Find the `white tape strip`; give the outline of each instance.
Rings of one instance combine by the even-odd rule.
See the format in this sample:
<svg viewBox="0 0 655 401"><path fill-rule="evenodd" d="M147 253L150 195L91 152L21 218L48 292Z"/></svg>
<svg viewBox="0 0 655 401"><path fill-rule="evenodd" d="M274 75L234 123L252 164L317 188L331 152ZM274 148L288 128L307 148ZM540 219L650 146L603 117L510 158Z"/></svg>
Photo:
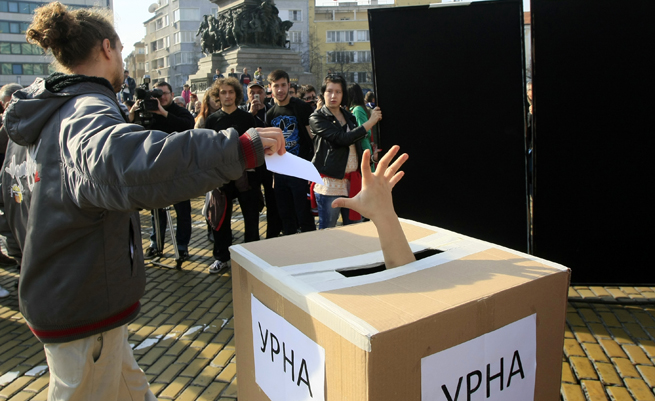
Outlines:
<svg viewBox="0 0 655 401"><path fill-rule="evenodd" d="M409 224L428 229L434 230L438 229L442 233L448 233L455 237L472 240L478 242L483 242L488 244L492 247L517 255L525 259L531 260L562 271L566 271L570 269L560 264L532 255L499 245L484 241L478 239L454 232L441 228L439 228L407 219L399 218L400 221Z"/></svg>
<svg viewBox="0 0 655 401"><path fill-rule="evenodd" d="M363 320L319 295L314 287L298 279L279 268L272 266L254 254L239 245L235 245L230 248L232 258L252 275L279 294L350 342L367 352L371 351L370 338L379 331Z"/></svg>
<svg viewBox="0 0 655 401"><path fill-rule="evenodd" d="M452 261L457 260L472 254L491 248L491 245L480 241L471 241L466 243L458 242L456 247L449 245L437 247L444 252L389 270L382 271L374 274L352 277L348 278L341 275L340 279L313 284L318 292L323 292L347 288L380 282L388 280L430 268Z"/></svg>

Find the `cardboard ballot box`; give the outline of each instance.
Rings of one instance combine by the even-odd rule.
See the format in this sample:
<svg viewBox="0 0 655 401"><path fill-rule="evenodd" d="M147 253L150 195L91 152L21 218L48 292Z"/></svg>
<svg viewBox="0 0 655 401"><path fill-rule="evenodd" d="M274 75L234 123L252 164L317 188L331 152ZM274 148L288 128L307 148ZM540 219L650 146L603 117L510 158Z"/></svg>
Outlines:
<svg viewBox="0 0 655 401"><path fill-rule="evenodd" d="M362 400L380 401L485 400L551 401L559 398L561 367L567 297L570 272L565 267L515 251L439 228L402 219L402 227L419 261L385 271L376 228L371 222L235 246L231 247L237 365L238 397L241 401Z"/></svg>

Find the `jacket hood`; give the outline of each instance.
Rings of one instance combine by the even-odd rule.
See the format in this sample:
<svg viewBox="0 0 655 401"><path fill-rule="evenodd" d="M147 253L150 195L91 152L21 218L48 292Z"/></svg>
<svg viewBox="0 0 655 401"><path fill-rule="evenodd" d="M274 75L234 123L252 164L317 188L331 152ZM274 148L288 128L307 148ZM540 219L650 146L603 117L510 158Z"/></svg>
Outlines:
<svg viewBox="0 0 655 401"><path fill-rule="evenodd" d="M103 78L56 73L44 79L38 77L32 85L13 94L11 102L7 107L4 116L4 124L2 128L15 143L26 146L37 142L43 128L52 116L68 101L76 96L91 93L102 93L115 100L115 95L108 81Z"/></svg>

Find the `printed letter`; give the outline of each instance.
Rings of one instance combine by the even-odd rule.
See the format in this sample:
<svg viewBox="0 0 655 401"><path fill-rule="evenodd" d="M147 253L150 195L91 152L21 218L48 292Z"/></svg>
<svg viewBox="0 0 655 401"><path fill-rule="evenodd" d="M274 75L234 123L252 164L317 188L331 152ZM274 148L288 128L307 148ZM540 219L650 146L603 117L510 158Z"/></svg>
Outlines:
<svg viewBox="0 0 655 401"><path fill-rule="evenodd" d="M445 384L441 386L442 390L444 393L448 401L457 401L461 386L463 380L463 376L459 378L459 380L454 400L450 394Z"/></svg>
<svg viewBox="0 0 655 401"><path fill-rule="evenodd" d="M292 348L291 353L291 359L288 359L286 355L286 349L284 341L283 344L283 349L284 367L284 371L286 374L286 367L287 361L288 361L291 367L292 378L292 382L295 382L294 367L294 351Z"/></svg>
<svg viewBox="0 0 655 401"><path fill-rule="evenodd" d="M479 387L481 383L482 379L482 373L477 370L472 372L467 375L467 401L471 401L471 394L475 392ZM471 386L471 377L476 375L478 379L477 383L473 389Z"/></svg>
<svg viewBox="0 0 655 401"><path fill-rule="evenodd" d="M525 377L522 367L522 362L521 364L520 356L518 351L517 349L514 353L511 365L510 372L508 379L507 387L511 386L510 385L512 376L517 374L520 373L522 379L526 378ZM516 360L518 367L518 368L515 372L514 370L514 364Z"/></svg>
<svg viewBox="0 0 655 401"><path fill-rule="evenodd" d="M268 335L268 329L266 330L266 334L264 335L261 327L261 323L259 321L258 323L260 332L260 336L262 340L263 344L263 348L260 348L262 352L266 352L265 351L267 345Z"/></svg>
<svg viewBox="0 0 655 401"><path fill-rule="evenodd" d="M299 386L301 381L305 383L307 386L309 391L310 397L314 398L313 397L311 386L309 380L309 376L305 359L302 359L301 364L299 371L299 376L297 384L297 386ZM307 379L305 381L303 378L303 371Z"/></svg>
<svg viewBox="0 0 655 401"><path fill-rule="evenodd" d="M489 398L490 396L490 387L491 381L496 380L494 379L500 378L499 382L500 384L500 391L504 390L503 389L504 382L503 378L504 368L504 358L501 358L500 361L500 373L499 373L495 375L491 376L490 369L490 364L487 364L486 386L487 390L486 397Z"/></svg>
<svg viewBox="0 0 655 401"><path fill-rule="evenodd" d="M274 360L274 355L272 354L279 354L280 349L279 346L279 342L276 336L272 333L270 333L271 343L271 357L272 363ZM276 344L274 347L273 343L273 341L274 339Z"/></svg>

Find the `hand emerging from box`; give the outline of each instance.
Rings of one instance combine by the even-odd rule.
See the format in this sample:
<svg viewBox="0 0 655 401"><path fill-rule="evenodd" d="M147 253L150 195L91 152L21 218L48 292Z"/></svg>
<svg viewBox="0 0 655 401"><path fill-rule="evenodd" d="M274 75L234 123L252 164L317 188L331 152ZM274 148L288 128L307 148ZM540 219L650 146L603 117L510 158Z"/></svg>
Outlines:
<svg viewBox="0 0 655 401"><path fill-rule="evenodd" d="M375 172L371 172L369 165L370 153L368 149L363 152L361 169L362 175L362 189L354 198L338 198L332 203L332 207L340 207L352 209L372 220L377 229L387 268L394 268L414 261L415 257L410 248L394 209L391 192L393 188L403 176L404 172L398 171L408 158L408 154L402 154L394 163L389 164L399 151L399 146L394 146L389 151L380 161Z"/></svg>

